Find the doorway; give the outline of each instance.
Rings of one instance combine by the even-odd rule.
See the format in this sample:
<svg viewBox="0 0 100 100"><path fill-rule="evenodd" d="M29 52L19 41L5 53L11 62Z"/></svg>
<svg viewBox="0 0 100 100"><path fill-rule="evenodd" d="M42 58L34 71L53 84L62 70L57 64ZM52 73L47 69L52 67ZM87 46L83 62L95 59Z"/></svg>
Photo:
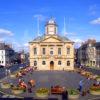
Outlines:
<svg viewBox="0 0 100 100"><path fill-rule="evenodd" d="M50 63L50 70L54 70L54 62L52 60Z"/></svg>

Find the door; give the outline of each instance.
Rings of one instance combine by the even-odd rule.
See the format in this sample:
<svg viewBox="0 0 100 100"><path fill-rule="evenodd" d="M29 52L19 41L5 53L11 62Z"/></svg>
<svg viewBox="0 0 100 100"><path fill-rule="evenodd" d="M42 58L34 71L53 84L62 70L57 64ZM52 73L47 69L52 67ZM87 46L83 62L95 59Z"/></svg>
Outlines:
<svg viewBox="0 0 100 100"><path fill-rule="evenodd" d="M54 70L54 62L52 60L50 63L50 70Z"/></svg>

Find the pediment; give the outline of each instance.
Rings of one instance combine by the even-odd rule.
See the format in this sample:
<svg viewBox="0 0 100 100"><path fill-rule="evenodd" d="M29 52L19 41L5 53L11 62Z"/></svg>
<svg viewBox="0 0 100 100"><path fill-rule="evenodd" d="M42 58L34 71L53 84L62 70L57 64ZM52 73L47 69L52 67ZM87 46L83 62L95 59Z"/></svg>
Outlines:
<svg viewBox="0 0 100 100"><path fill-rule="evenodd" d="M63 41L57 38L52 36L52 37L45 38L45 39L40 42L61 42Z"/></svg>

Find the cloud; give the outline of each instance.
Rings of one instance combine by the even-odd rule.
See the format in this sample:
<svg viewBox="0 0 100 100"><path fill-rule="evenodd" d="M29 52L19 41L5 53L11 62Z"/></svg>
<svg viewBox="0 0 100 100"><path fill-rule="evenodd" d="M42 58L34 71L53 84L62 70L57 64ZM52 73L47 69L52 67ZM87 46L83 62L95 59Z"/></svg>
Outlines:
<svg viewBox="0 0 100 100"><path fill-rule="evenodd" d="M0 37L0 42L5 41L3 40L5 39Z"/></svg>
<svg viewBox="0 0 100 100"><path fill-rule="evenodd" d="M89 14L92 15L96 15L97 11L97 5L95 3L94 5L90 5L89 8Z"/></svg>
<svg viewBox="0 0 100 100"><path fill-rule="evenodd" d="M15 40L11 40L13 41L11 42L15 51L23 51L21 50L29 51L29 47L27 46L29 46L28 42L25 42L21 43Z"/></svg>
<svg viewBox="0 0 100 100"><path fill-rule="evenodd" d="M90 24L100 24L100 17L91 21L90 20Z"/></svg>
<svg viewBox="0 0 100 100"><path fill-rule="evenodd" d="M75 44L74 42L74 44L75 48L79 48L82 44L84 41L81 39L78 38L74 39Z"/></svg>
<svg viewBox="0 0 100 100"><path fill-rule="evenodd" d="M11 31L6 29L0 28L0 37L11 36L13 36L14 35L12 31L11 33Z"/></svg>
<svg viewBox="0 0 100 100"><path fill-rule="evenodd" d="M27 47L30 45L27 43L25 43L24 46Z"/></svg>
<svg viewBox="0 0 100 100"><path fill-rule="evenodd" d="M65 30L65 33L63 29L62 31L62 33L65 37L66 35L75 36L77 34L74 32L66 32Z"/></svg>

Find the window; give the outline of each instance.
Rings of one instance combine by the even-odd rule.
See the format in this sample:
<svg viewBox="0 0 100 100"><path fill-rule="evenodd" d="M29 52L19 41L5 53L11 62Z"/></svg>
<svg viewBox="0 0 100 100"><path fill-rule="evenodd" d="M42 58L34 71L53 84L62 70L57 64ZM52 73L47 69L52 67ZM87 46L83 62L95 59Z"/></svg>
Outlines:
<svg viewBox="0 0 100 100"><path fill-rule="evenodd" d="M3 60L3 55L2 58Z"/></svg>
<svg viewBox="0 0 100 100"><path fill-rule="evenodd" d="M67 48L67 54L70 54L70 48Z"/></svg>
<svg viewBox="0 0 100 100"><path fill-rule="evenodd" d="M58 61L58 65L61 65L61 61Z"/></svg>
<svg viewBox="0 0 100 100"><path fill-rule="evenodd" d="M53 55L53 51L50 51L50 55Z"/></svg>
<svg viewBox="0 0 100 100"><path fill-rule="evenodd" d="M37 61L34 61L34 66L37 66Z"/></svg>
<svg viewBox="0 0 100 100"><path fill-rule="evenodd" d="M45 65L47 63L44 61L42 61L42 65Z"/></svg>
<svg viewBox="0 0 100 100"><path fill-rule="evenodd" d="M67 61L67 66L70 66L70 61Z"/></svg>
<svg viewBox="0 0 100 100"><path fill-rule="evenodd" d="M38 54L37 53L37 48L34 48L34 55Z"/></svg>
<svg viewBox="0 0 100 100"><path fill-rule="evenodd" d="M44 56L46 52L45 53L45 48L44 49L43 47L42 52Z"/></svg>
<svg viewBox="0 0 100 100"><path fill-rule="evenodd" d="M0 62L1 64L1 60Z"/></svg>
<svg viewBox="0 0 100 100"><path fill-rule="evenodd" d="M2 62L3 64L3 61Z"/></svg>
<svg viewBox="0 0 100 100"><path fill-rule="evenodd" d="M61 48L58 48L58 55L61 55Z"/></svg>

